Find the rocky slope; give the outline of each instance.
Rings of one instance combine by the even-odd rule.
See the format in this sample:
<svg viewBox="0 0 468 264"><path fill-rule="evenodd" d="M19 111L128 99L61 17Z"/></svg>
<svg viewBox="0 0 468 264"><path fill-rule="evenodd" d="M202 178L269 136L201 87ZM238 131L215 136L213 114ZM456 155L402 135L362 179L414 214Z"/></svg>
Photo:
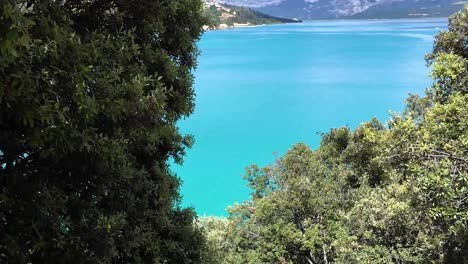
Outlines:
<svg viewBox="0 0 468 264"><path fill-rule="evenodd" d="M247 6L271 15L283 17L289 17L303 19L351 18L395 18L418 17L428 17L447 16L463 8L463 4L468 1L452 0L215 0L221 2L241 6Z"/></svg>

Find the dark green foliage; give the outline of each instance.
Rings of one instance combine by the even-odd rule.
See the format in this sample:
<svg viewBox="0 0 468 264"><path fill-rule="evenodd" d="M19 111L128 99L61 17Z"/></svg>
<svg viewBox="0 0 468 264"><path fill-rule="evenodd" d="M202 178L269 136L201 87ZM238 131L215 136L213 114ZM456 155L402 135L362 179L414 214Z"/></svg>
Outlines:
<svg viewBox="0 0 468 264"><path fill-rule="evenodd" d="M442 32L436 36L436 39L434 43L434 49L432 54L427 55L427 59L430 61L437 57L438 53L452 53L468 59L468 51L467 47L468 43L468 24L465 22L468 18L468 10L465 5L465 9L453 16L449 18L449 30L445 32Z"/></svg>
<svg viewBox="0 0 468 264"><path fill-rule="evenodd" d="M384 173L383 168L379 160L375 158L379 154L379 144L378 135L385 130L385 128L382 123L375 118L374 118L369 122L365 123L355 130L346 148L343 152L342 162L346 163L352 170L352 174L347 179L347 180L351 187L357 187L363 184L367 184L371 186L375 186L379 184L383 181ZM376 135L374 137L369 135Z"/></svg>
<svg viewBox="0 0 468 264"><path fill-rule="evenodd" d="M204 239L193 226L194 212L179 207L179 179L169 170L168 159L173 158L180 163L186 147L191 145L192 139L179 133L175 122L193 112L193 78L191 71L196 65L197 48L194 43L199 39L204 20L201 0L195 0L132 0L57 1L47 0L0 1L0 235L0 263L199 263Z"/></svg>
<svg viewBox="0 0 468 264"><path fill-rule="evenodd" d="M374 118L351 132L347 127L334 129L322 135L320 147L314 151L304 144L295 144L286 154L271 165L264 168L253 166L248 169L246 178L253 191L251 201L231 207L229 217L219 222L203 218L213 254L224 255L224 259L209 263L277 263L281 264L342 263L468 263L468 96L465 83L468 76L467 45L459 42L467 39L468 5L464 11L453 16L450 20L450 31L439 35L436 40L433 53L428 56L432 65L433 86L428 89L426 97L410 96L405 114L392 116L387 128Z"/></svg>
<svg viewBox="0 0 468 264"><path fill-rule="evenodd" d="M264 168L260 168L256 165L252 165L246 168L246 173L244 179L248 181L248 185L254 192L250 195L252 195L252 199L257 199L265 197L267 195L272 191L278 187L277 184L272 176L273 171L269 167Z"/></svg>

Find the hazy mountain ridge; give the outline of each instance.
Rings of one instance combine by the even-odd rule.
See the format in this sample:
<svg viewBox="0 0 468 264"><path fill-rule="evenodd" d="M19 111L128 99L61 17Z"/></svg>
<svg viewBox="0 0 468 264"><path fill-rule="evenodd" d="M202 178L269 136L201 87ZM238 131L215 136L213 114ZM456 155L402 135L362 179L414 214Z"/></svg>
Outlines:
<svg viewBox="0 0 468 264"><path fill-rule="evenodd" d="M467 1L451 0L350 0L346 1L340 0L215 0L218 2L228 3L233 5L250 7L265 13L276 16L304 19L350 18L395 18L418 17L428 17L447 16L463 8L463 4Z"/></svg>

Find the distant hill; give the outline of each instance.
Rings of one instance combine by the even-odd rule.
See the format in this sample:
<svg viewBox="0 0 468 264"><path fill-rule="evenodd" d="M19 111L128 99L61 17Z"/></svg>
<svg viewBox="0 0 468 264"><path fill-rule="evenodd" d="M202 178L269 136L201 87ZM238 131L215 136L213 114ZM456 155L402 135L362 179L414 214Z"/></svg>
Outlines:
<svg viewBox="0 0 468 264"><path fill-rule="evenodd" d="M302 19L319 19L342 18L398 18L421 17L444 17L462 9L464 4L468 1L452 0L215 0L219 2L235 5L249 7L261 12L274 16L295 18Z"/></svg>
<svg viewBox="0 0 468 264"><path fill-rule="evenodd" d="M265 14L261 12L245 7L241 7L209 1L205 1L205 10L206 14L210 19L211 23L206 27L220 29L224 28L239 27L244 27L268 24L291 23L296 23L302 21L298 20L277 17L270 15Z"/></svg>
<svg viewBox="0 0 468 264"><path fill-rule="evenodd" d="M376 6L371 7L360 13L353 15L353 18L399 18L422 17L447 17L462 9L465 2L461 1L396 1ZM426 2L432 2L429 4Z"/></svg>

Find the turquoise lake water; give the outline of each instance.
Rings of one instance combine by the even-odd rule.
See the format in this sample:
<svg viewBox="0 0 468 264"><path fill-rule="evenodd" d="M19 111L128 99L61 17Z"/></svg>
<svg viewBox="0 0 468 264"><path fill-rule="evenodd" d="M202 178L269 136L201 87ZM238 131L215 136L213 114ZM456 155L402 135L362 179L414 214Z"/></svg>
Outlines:
<svg viewBox="0 0 468 264"><path fill-rule="evenodd" d="M206 32L198 45L201 51L198 68L195 73L196 107L194 114L187 119L180 122L181 132L195 135L195 145L188 151L183 166L173 166L173 169L184 182L181 189L184 206L194 206L199 215L226 215L226 206L249 199L249 191L241 177L245 167L251 164L267 165L275 160L274 152L282 155L295 143L304 142L317 149L321 138L316 132L326 132L332 127L348 126L353 128L375 116L385 122L389 116L389 110L400 112L404 111L404 100L410 92L421 94L431 83L423 56L431 51L434 34L447 27L447 19L410 20L334 21L309 21L305 23L256 27Z"/></svg>

